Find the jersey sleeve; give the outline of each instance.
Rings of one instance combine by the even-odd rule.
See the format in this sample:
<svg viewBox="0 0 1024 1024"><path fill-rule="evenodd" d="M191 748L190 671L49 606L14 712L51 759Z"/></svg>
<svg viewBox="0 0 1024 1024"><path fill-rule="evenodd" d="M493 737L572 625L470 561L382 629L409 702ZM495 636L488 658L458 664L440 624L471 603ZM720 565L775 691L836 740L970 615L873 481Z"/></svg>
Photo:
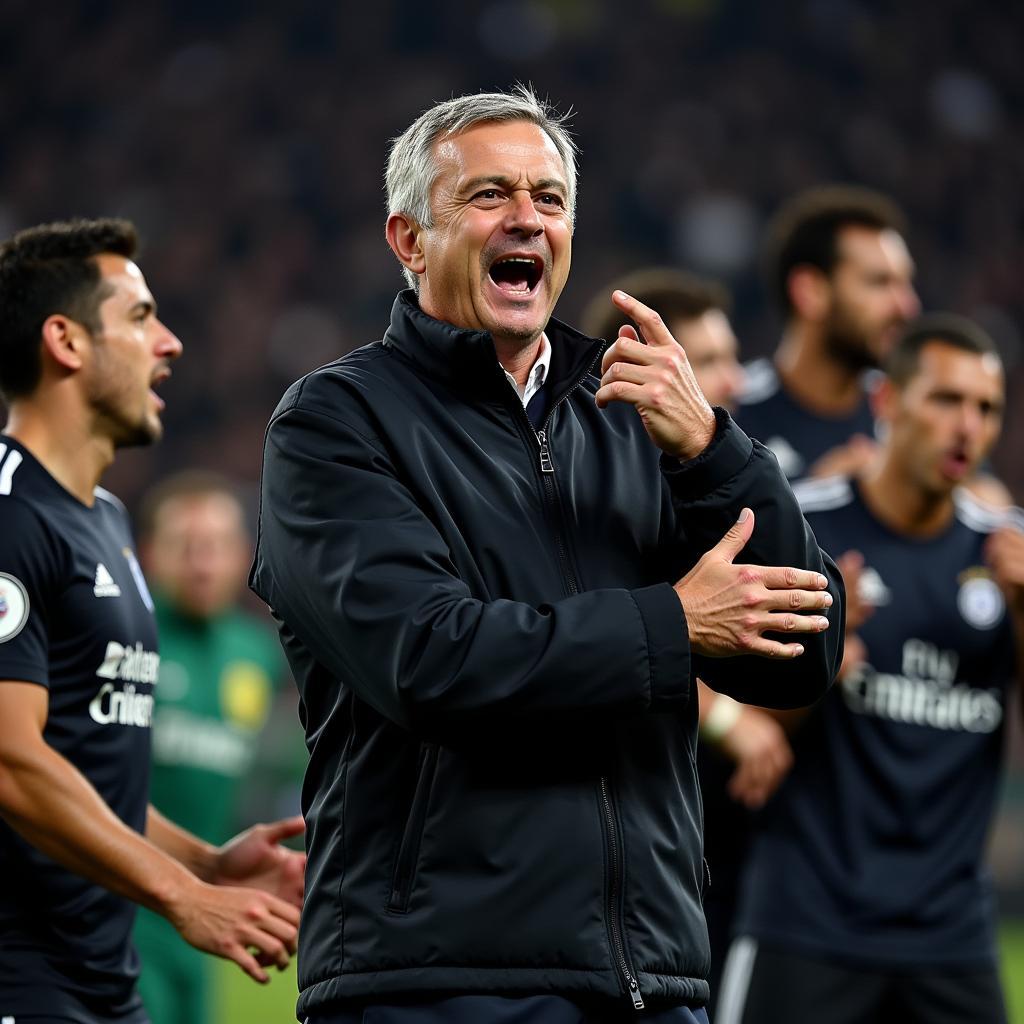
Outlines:
<svg viewBox="0 0 1024 1024"><path fill-rule="evenodd" d="M49 685L49 645L50 623L54 600L59 591L58 585L61 557L57 542L38 515L27 505L16 499L0 497L0 681L21 681Z"/></svg>

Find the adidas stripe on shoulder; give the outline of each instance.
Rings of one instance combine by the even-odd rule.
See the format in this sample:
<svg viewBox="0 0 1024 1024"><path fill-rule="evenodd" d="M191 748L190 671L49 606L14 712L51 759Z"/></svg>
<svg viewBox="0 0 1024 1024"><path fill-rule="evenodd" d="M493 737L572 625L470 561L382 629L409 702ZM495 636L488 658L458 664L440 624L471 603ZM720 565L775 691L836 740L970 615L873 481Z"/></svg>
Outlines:
<svg viewBox="0 0 1024 1024"><path fill-rule="evenodd" d="M853 499L854 493L848 477L838 475L818 479L814 478L804 479L793 485L793 492L803 513L831 510L849 504Z"/></svg>
<svg viewBox="0 0 1024 1024"><path fill-rule="evenodd" d="M9 447L6 443L0 442L0 495L10 495L12 491L14 474L23 462L23 455L15 449Z"/></svg>
<svg viewBox="0 0 1024 1024"><path fill-rule="evenodd" d="M126 507L116 495L100 486L94 487L94 496L99 499L103 500L112 505L126 518L128 514Z"/></svg>
<svg viewBox="0 0 1024 1024"><path fill-rule="evenodd" d="M977 532L987 534L1002 528L1011 528L1024 533L1024 510L1016 506L1004 507L993 506L981 500L965 488L961 487L955 490L953 497L956 517L965 525Z"/></svg>
<svg viewBox="0 0 1024 1024"><path fill-rule="evenodd" d="M741 405L755 404L767 400L779 390L779 379L773 363L769 358L760 358L744 365L744 386L738 400Z"/></svg>

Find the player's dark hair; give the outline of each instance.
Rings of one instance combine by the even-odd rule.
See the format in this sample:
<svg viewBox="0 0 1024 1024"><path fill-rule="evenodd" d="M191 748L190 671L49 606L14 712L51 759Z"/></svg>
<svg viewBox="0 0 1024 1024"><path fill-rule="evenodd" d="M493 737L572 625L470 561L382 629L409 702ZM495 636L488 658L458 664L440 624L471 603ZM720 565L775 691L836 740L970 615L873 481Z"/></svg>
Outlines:
<svg viewBox="0 0 1024 1024"><path fill-rule="evenodd" d="M799 266L811 266L830 276L839 260L838 235L843 228L851 226L880 230L893 230L902 235L906 235L907 223L902 210L886 196L864 187L848 185L827 185L801 192L782 205L769 223L765 234L764 262L769 289L786 316L794 312L788 286L790 274Z"/></svg>
<svg viewBox="0 0 1024 1024"><path fill-rule="evenodd" d="M919 317L909 325L892 348L885 365L885 372L897 387L904 387L917 373L922 349L929 343L939 342L973 354L1000 356L998 347L994 341L979 325L965 317L950 313L935 313Z"/></svg>
<svg viewBox="0 0 1024 1024"><path fill-rule="evenodd" d="M591 337L613 339L628 317L609 300L610 293L616 289L622 290L658 312L666 324L694 319L711 310L728 312L731 304L728 290L719 283L671 268L653 267L635 271L612 282L593 299L584 312L581 323L583 332Z"/></svg>
<svg viewBox="0 0 1024 1024"><path fill-rule="evenodd" d="M148 490L142 499L136 521L139 536L145 540L155 533L157 520L163 507L170 502L182 498L195 498L215 495L227 497L238 505L244 523L244 506L235 483L225 475L204 469L188 469L167 477Z"/></svg>
<svg viewBox="0 0 1024 1024"><path fill-rule="evenodd" d="M133 258L137 248L137 232L129 221L117 219L73 220L36 226L20 232L0 245L0 392L7 401L29 395L37 388L41 374L41 329L47 317L62 313L97 334L100 330L99 305L107 295L95 257L107 253Z"/></svg>

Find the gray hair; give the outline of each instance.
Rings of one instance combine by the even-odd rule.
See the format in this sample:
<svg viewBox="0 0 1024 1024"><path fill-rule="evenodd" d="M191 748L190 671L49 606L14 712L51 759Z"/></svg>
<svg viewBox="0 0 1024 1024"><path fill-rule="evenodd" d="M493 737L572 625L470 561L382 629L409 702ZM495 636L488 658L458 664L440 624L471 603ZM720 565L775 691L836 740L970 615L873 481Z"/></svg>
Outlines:
<svg viewBox="0 0 1024 1024"><path fill-rule="evenodd" d="M437 140L458 134L478 124L517 121L531 122L541 128L553 142L565 168L567 180L567 210L574 221L577 185L576 144L564 126L571 114L560 115L548 101L540 99L529 85L518 84L512 93L482 93L457 97L430 107L399 136L392 140L385 176L385 185L389 214L404 214L426 229L434 226L429 194L438 174L433 148ZM411 287L418 287L418 276L403 266L403 273Z"/></svg>

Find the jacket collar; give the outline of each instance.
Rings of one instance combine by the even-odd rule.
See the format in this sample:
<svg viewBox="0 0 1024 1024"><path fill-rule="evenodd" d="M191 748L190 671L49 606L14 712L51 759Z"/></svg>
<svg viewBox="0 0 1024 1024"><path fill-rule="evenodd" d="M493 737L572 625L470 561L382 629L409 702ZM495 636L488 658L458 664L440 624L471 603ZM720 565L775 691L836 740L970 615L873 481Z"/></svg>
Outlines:
<svg viewBox="0 0 1024 1024"><path fill-rule="evenodd" d="M409 289L399 293L393 306L390 325L383 340L384 345L395 349L411 362L433 376L470 389L480 397L491 398L507 395L508 384L497 358L490 332L462 329L432 318L420 309L414 291ZM586 336L552 317L545 329L552 347L552 362L546 385L555 399L580 381L597 360L606 343Z"/></svg>

